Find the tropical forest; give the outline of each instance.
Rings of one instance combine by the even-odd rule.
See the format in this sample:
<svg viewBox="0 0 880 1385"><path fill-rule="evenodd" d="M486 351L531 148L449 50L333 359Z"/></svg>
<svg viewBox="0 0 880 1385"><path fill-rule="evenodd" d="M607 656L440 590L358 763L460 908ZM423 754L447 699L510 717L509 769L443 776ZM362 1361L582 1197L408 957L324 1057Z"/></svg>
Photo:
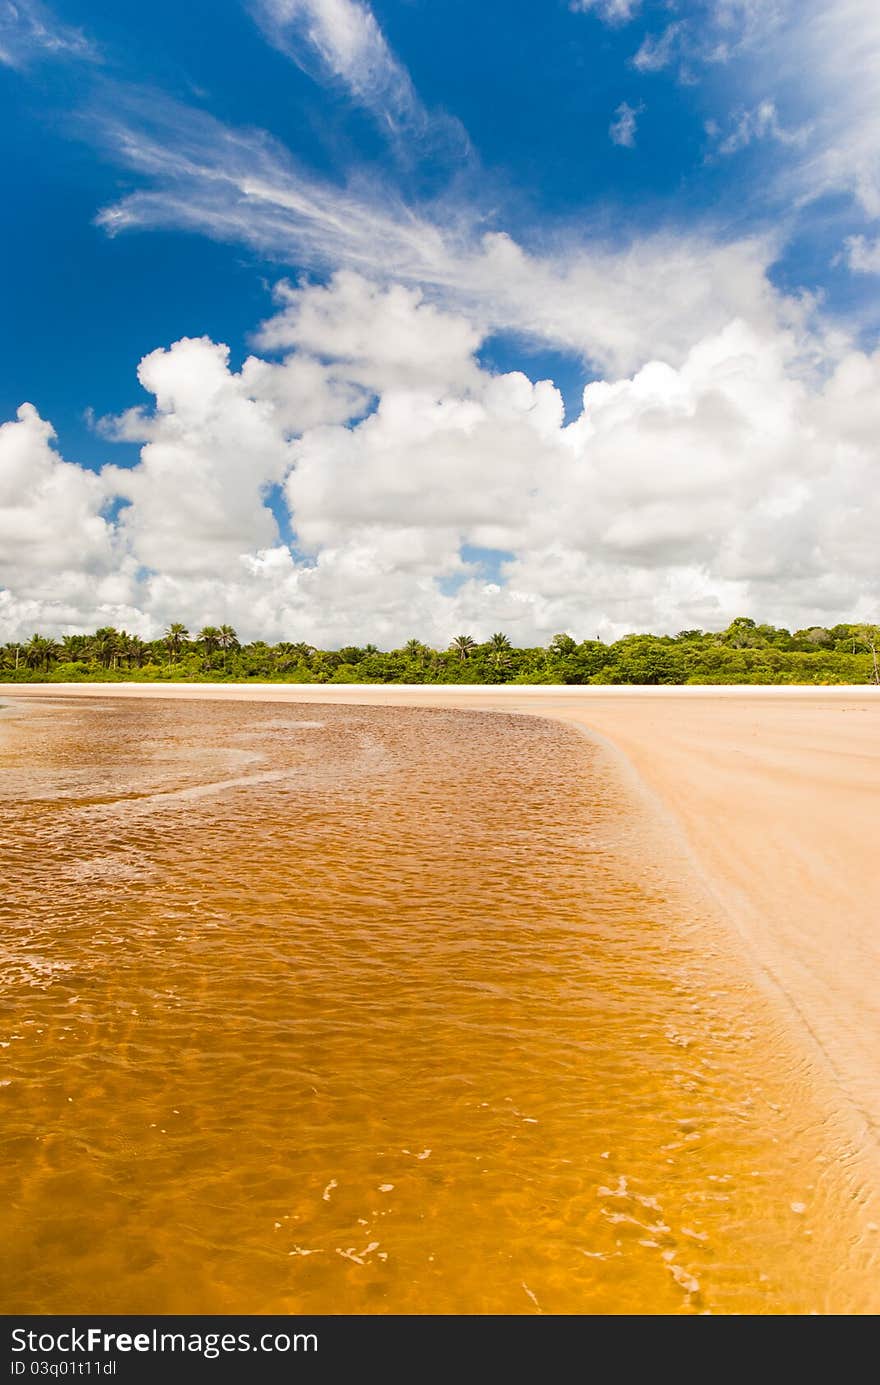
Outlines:
<svg viewBox="0 0 880 1385"><path fill-rule="evenodd" d="M148 639L111 627L56 637L39 634L0 646L0 682L63 682L128 681L452 684L729 684L880 684L880 627L869 624L818 625L793 632L741 616L721 631L684 630L675 635L629 634L611 643L559 633L546 646L518 647L501 631L483 642L466 633L453 636L446 648L436 649L414 637L395 649L383 650L370 643L323 651L304 641L242 642L231 625L207 625L191 632L183 622L170 623L160 638Z"/></svg>

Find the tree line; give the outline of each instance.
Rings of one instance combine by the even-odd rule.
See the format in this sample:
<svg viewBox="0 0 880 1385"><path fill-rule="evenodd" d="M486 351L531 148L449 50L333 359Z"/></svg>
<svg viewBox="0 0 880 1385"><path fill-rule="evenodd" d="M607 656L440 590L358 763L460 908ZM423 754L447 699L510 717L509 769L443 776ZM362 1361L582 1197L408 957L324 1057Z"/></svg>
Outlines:
<svg viewBox="0 0 880 1385"><path fill-rule="evenodd" d="M880 627L864 624L816 626L794 632L740 617L722 631L684 630L675 635L631 634L611 643L559 634L545 647L517 647L500 631L481 643L469 634L456 635L445 649L436 649L414 637L390 652L370 644L323 651L306 642L241 642L231 625L207 625L192 634L182 622L170 623L160 638L149 641L110 626L88 634L69 634L56 638L35 633L29 640L8 642L0 648L0 681L269 681L305 683L694 684L880 684Z"/></svg>

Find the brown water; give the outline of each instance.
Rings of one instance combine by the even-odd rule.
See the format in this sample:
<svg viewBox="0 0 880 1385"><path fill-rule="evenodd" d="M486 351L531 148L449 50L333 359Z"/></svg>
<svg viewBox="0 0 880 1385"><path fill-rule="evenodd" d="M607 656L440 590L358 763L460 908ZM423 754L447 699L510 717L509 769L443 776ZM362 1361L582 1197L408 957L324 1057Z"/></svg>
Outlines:
<svg viewBox="0 0 880 1385"><path fill-rule="evenodd" d="M647 827L602 751L565 726L526 717L466 712L156 701L100 702L21 706L0 716L0 862L2 889L0 1310L37 1312L778 1313L876 1311L872 1245L859 1178L835 1145L803 1062L672 855L646 853Z"/></svg>

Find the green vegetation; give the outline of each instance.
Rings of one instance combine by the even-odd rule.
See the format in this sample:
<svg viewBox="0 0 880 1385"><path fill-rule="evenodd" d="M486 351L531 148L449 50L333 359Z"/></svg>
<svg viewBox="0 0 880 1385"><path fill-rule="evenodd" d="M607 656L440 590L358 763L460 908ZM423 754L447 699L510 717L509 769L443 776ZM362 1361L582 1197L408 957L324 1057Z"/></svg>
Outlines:
<svg viewBox="0 0 880 1385"><path fill-rule="evenodd" d="M35 634L27 641L6 643L0 650L0 682L143 681L272 681L297 683L660 684L880 684L880 626L839 624L829 629L817 626L794 633L739 617L720 633L686 630L675 636L629 635L611 644L558 634L546 648L515 648L502 632L481 644L468 634L456 635L446 650L438 651L413 638L397 649L383 653L371 644L324 652L302 642L241 644L230 625L207 626L193 636L181 622L169 625L162 638L150 642L107 626L91 634L65 635L59 640Z"/></svg>

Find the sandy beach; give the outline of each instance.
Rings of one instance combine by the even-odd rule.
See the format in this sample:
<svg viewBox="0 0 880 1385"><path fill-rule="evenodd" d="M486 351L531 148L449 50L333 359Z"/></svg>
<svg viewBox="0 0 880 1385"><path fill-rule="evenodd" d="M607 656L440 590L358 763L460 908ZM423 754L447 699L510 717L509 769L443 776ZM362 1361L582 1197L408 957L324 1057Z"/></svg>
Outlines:
<svg viewBox="0 0 880 1385"><path fill-rule="evenodd" d="M880 694L870 689L511 688L296 685L145 685L131 684L6 686L0 689L0 702L20 698L160 698L498 709L563 720L614 749L621 772L675 832L703 887L711 891L731 929L731 940L792 1025L818 1075L826 1077L863 1136L865 1152L876 1151L880 1134L880 941L874 885L880 803Z"/></svg>

